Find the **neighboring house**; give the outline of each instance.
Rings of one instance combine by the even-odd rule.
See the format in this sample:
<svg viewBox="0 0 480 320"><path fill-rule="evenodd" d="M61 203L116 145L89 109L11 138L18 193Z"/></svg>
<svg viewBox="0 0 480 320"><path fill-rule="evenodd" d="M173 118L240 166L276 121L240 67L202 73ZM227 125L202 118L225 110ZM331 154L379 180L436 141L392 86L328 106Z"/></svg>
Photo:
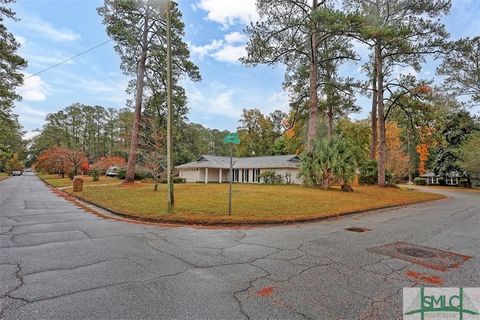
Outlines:
<svg viewBox="0 0 480 320"><path fill-rule="evenodd" d="M461 177L459 173L455 171L451 171L453 172L448 173L445 178L445 184L448 185L459 185L460 179ZM441 177L436 176L434 172L428 172L423 175L420 175L421 178L425 178L428 185L436 185L440 184L440 181Z"/></svg>
<svg viewBox="0 0 480 320"><path fill-rule="evenodd" d="M242 158L233 157L233 182L254 183L259 183L261 173L267 171L275 171L275 173L281 175L285 183L300 184L304 181L298 177L300 158L296 155L281 155L277 156L252 157ZM177 166L176 167L181 178L185 178L187 182L202 182L206 183L213 182L220 183L229 181L230 157L203 155L196 160L196 161Z"/></svg>

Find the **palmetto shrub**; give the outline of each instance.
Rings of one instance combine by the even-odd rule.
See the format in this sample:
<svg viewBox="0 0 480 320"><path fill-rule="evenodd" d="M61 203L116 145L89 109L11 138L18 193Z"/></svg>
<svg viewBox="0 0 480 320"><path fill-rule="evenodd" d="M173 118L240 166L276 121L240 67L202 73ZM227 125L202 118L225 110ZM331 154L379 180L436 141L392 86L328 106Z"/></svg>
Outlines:
<svg viewBox="0 0 480 320"><path fill-rule="evenodd" d="M345 140L340 137L336 137L331 140L325 139L319 140L315 145L313 151L304 153L301 157L300 172L299 176L304 177L304 184L308 186L315 186L320 185L325 189L329 188L332 184L337 183L344 185L348 185L354 178L357 165L351 148Z"/></svg>

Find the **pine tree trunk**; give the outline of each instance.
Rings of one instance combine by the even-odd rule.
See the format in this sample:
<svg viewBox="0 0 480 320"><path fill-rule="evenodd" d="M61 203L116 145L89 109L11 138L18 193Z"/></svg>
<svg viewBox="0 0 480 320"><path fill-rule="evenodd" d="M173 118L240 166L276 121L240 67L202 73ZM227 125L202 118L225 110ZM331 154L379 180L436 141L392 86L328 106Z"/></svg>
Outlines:
<svg viewBox="0 0 480 320"><path fill-rule="evenodd" d="M317 58L318 36L316 30L316 24L312 21L311 47L310 68L310 72L309 76L310 80L309 95L309 118L308 122L307 145L307 151L312 151L314 146L315 140L317 134L318 120L318 96L317 89L318 71ZM312 9L312 13L318 7L317 0L313 0Z"/></svg>
<svg viewBox="0 0 480 320"><path fill-rule="evenodd" d="M142 47L143 45L142 54L139 63L137 78L134 119L132 131L131 142L129 154L127 167L127 171L125 177L125 183L133 183L134 179L136 159L136 155L138 146L139 136L141 120L141 113L143 93L145 71L145 67L147 55L147 51L148 22L148 13L145 17L144 29L142 37Z"/></svg>
<svg viewBox="0 0 480 320"><path fill-rule="evenodd" d="M327 115L328 117L328 129L327 127L328 140L331 141L333 137L333 108L331 104L329 104L328 109ZM332 101L328 99L327 99L327 101Z"/></svg>
<svg viewBox="0 0 480 320"><path fill-rule="evenodd" d="M378 186L386 186L385 175L385 163L386 147L385 124L384 110L383 91L383 62L381 48L381 43L377 43L375 46L375 60L377 79L377 95L378 117L379 133L378 172Z"/></svg>
<svg viewBox="0 0 480 320"><path fill-rule="evenodd" d="M378 141L377 136L378 132L377 125L377 91L378 93L377 86L377 75L376 60L374 63L374 68L372 78L372 85L373 91L372 98L371 121L372 138L371 142L370 151L370 159L375 160L376 158L376 154Z"/></svg>

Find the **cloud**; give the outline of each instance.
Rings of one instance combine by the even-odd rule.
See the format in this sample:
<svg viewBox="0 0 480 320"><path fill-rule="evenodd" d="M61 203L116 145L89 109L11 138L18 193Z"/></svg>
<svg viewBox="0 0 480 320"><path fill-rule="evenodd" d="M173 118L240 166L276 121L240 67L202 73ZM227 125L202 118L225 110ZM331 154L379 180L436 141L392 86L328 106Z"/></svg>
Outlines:
<svg viewBox="0 0 480 320"><path fill-rule="evenodd" d="M236 46L230 45L226 45L221 48L221 49L211 55L218 61L223 62L233 63L238 62L239 58L246 55L246 52L245 45Z"/></svg>
<svg viewBox="0 0 480 320"><path fill-rule="evenodd" d="M251 22L258 20L258 15L256 9L256 0L227 1L227 0L200 0L200 2L195 6L207 12L207 19L219 23L226 28L237 23L249 24Z"/></svg>
<svg viewBox="0 0 480 320"><path fill-rule="evenodd" d="M223 45L223 41L221 40L217 40L213 39L211 43L201 46L196 46L192 44L189 45L191 53L196 56L197 56L202 59L205 56L211 54L211 52L217 50Z"/></svg>
<svg viewBox="0 0 480 320"><path fill-rule="evenodd" d="M276 110L280 110L285 112L289 112L289 96L287 92L282 90L277 91L270 94L266 92L255 92L247 91L241 88L228 86L215 82L206 85L189 82L185 82L184 84L188 98L188 105L196 114L200 113L204 119L216 115L221 115L230 118L239 119L244 108L257 108L267 115Z"/></svg>
<svg viewBox="0 0 480 320"><path fill-rule="evenodd" d="M42 124L44 121L44 119L48 113L44 111L36 109L26 104L22 103L17 103L15 106L15 113L19 115L19 119L21 124L23 125L27 124L28 125L38 126Z"/></svg>
<svg viewBox="0 0 480 320"><path fill-rule="evenodd" d="M283 91L273 92L273 93L268 99L268 105L267 107L262 109L262 111L267 112L272 112L276 110L280 110L286 112L290 111L289 110L289 96L287 92L282 90Z"/></svg>
<svg viewBox="0 0 480 320"><path fill-rule="evenodd" d="M241 113L241 108L235 106L234 99L235 91L231 89L226 89L226 87L220 84L213 82L206 87L201 89L200 90L196 84L189 82L185 86L187 93L189 107L196 111L208 114L217 114L235 118L239 117Z"/></svg>
<svg viewBox="0 0 480 320"><path fill-rule="evenodd" d="M220 62L234 63L238 62L239 58L246 55L245 43L247 37L239 32L232 32L225 35L223 39L214 39L208 44L200 46L196 46L190 43L189 46L191 51L193 55L198 57L198 58L202 59L206 56L209 56Z"/></svg>
<svg viewBox="0 0 480 320"><path fill-rule="evenodd" d="M48 55L33 54L27 53L22 56L25 57L31 64L31 62L42 65L51 65L56 64L65 60L69 58L69 57L62 53L57 51L53 51ZM64 64L73 64L73 60L68 61L64 62Z"/></svg>
<svg viewBox="0 0 480 320"><path fill-rule="evenodd" d="M245 35L239 32L232 32L230 33L225 35L225 40L226 42L231 44L238 43L242 43L246 42L247 39Z"/></svg>
<svg viewBox="0 0 480 320"><path fill-rule="evenodd" d="M31 130L29 131L25 131L23 135L23 139L29 140L30 139L34 138L34 137L39 135L41 132L39 131Z"/></svg>
<svg viewBox="0 0 480 320"><path fill-rule="evenodd" d="M392 75L393 77L398 79L402 76L409 76L407 75L417 76L418 72L412 67L410 66L406 66L404 67L396 65L393 70Z"/></svg>
<svg viewBox="0 0 480 320"><path fill-rule="evenodd" d="M28 73L24 73L24 77L30 77L24 80L24 85L18 88L17 92L22 96L23 100L28 101L45 101L48 91L48 85L44 83L40 76L32 76Z"/></svg>
<svg viewBox="0 0 480 320"><path fill-rule="evenodd" d="M25 28L30 30L43 37L51 40L55 42L66 42L73 41L77 40L81 38L80 34L66 28L59 28L55 27L48 22L41 19L41 18L33 16L24 16L22 20L23 21L22 26Z"/></svg>

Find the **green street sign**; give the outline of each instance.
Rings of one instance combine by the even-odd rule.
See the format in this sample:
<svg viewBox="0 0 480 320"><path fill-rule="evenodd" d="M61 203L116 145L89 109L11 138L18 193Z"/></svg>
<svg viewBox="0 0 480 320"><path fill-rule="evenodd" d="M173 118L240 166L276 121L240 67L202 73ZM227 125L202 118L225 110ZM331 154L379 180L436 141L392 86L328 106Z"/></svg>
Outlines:
<svg viewBox="0 0 480 320"><path fill-rule="evenodd" d="M228 144L239 144L240 142L239 136L238 133L230 133L232 134L227 134L224 138L224 142Z"/></svg>

